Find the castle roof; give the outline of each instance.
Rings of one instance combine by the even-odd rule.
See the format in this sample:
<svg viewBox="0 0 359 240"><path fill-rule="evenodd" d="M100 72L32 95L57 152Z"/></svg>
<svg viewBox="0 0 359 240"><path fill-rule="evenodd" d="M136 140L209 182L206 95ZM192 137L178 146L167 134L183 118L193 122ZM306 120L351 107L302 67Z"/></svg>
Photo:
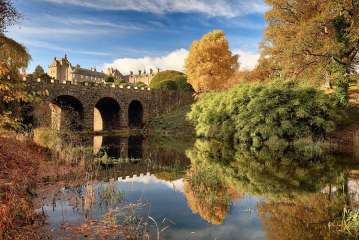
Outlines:
<svg viewBox="0 0 359 240"><path fill-rule="evenodd" d="M95 70L86 69L82 68L75 67L73 71L74 74L77 74L87 76L102 78L105 78L106 76L107 75L102 72L98 72Z"/></svg>

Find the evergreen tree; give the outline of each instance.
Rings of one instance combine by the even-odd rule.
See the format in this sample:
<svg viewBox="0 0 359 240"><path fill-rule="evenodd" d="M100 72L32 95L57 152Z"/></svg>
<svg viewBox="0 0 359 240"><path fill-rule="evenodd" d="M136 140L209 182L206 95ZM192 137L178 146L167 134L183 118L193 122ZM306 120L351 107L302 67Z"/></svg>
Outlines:
<svg viewBox="0 0 359 240"><path fill-rule="evenodd" d="M45 72L42 66L38 65L37 65L33 73L33 78L35 79L39 78L43 78L43 77L45 74Z"/></svg>

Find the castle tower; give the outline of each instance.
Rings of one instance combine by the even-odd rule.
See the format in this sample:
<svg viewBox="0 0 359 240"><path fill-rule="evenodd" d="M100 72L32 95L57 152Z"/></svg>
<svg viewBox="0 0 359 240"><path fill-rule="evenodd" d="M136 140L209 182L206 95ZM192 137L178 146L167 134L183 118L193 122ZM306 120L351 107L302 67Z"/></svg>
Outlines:
<svg viewBox="0 0 359 240"><path fill-rule="evenodd" d="M72 68L70 63L68 59L66 53L63 59L56 59L56 57L55 57L53 62L49 65L48 70L48 74L53 78L60 81L72 81Z"/></svg>

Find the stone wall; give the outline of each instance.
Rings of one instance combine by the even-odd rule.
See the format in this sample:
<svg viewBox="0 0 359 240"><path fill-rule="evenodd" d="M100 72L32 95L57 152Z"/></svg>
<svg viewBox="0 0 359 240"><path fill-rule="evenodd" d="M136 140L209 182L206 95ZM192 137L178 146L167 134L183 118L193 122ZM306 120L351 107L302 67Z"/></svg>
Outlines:
<svg viewBox="0 0 359 240"><path fill-rule="evenodd" d="M69 81L65 82L60 82L56 80L44 81L39 79L35 81L28 81L27 85L30 91L45 91L47 96L42 97L47 101L52 102L57 98L61 96L71 96L80 101L83 107L84 116L83 117L83 124L84 128L90 131L93 131L94 125L94 108L99 101L104 98L110 98L115 100L120 106L120 124L121 128L128 128L128 109L131 102L135 100L139 101L142 105L143 109L143 123L145 124L149 119L162 113L168 112L178 107L192 103L193 101L192 93L188 92L154 90L147 88L143 88L139 89L130 87L126 88L119 86L107 84L100 84L84 82L83 83L75 84Z"/></svg>

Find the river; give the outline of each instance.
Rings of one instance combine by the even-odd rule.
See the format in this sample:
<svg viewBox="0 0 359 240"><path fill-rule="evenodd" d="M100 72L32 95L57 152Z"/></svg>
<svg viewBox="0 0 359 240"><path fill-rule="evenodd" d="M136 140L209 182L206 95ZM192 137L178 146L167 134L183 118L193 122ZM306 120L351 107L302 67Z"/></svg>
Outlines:
<svg viewBox="0 0 359 240"><path fill-rule="evenodd" d="M128 238L141 239L239 239L243 240L262 239L341 239L327 227L334 222L337 212L332 209L341 208L345 203L355 207L358 200L359 182L351 170L356 167L348 156L330 156L330 161L314 165L294 166L283 158L278 166L267 166L259 161L249 167L246 161L233 161L232 158L246 158L241 151L228 148L220 143L213 143L200 140L189 140L181 144L178 140L158 139L154 140L136 136L126 138L114 136L95 136L85 142L95 157L86 161L70 165L71 171L62 169L60 164L56 164L57 172L56 178L44 176L36 203L38 210L46 216L47 228L55 239L124 239Z"/></svg>

